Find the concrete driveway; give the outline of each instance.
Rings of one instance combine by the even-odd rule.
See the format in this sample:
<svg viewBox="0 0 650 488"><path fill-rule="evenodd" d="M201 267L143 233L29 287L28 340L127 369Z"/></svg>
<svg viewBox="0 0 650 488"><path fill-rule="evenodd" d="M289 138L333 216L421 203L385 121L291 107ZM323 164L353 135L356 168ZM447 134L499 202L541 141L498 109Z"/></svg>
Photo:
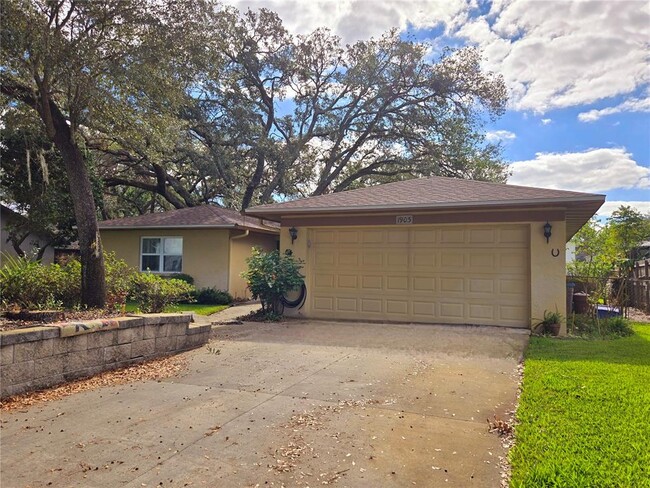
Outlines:
<svg viewBox="0 0 650 488"><path fill-rule="evenodd" d="M219 487L314 486L330 485L356 487L455 486L500 486L499 457L506 454L497 435L487 432L486 418L505 415L514 405L517 387L516 367L529 338L526 331L495 328L291 321L279 324L245 324L219 327L208 347L187 353L191 363L188 372L180 378L99 389L1 417L1 487L68 487L167 487L202 486Z"/></svg>

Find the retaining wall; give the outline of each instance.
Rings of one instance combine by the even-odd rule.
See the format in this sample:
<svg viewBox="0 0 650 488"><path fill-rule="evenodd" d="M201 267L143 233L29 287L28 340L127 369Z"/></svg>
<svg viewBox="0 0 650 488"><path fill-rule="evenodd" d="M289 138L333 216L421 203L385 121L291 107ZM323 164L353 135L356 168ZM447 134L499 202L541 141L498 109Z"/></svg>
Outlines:
<svg viewBox="0 0 650 488"><path fill-rule="evenodd" d="M191 316L187 314L142 314L102 320L48 324L44 326L0 332L0 398L47 387L96 374L100 372L129 365L159 356L196 348L208 342L211 325L191 325Z"/></svg>

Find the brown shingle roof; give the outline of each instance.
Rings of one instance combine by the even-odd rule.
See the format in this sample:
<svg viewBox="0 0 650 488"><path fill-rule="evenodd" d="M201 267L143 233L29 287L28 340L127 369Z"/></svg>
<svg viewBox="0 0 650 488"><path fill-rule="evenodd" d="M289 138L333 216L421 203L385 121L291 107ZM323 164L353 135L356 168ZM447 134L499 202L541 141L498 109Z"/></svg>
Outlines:
<svg viewBox="0 0 650 488"><path fill-rule="evenodd" d="M279 203L256 206L246 210L247 214L279 221L286 216L358 213L370 213L423 210L452 212L458 210L499 208L510 209L523 209L551 207L564 209L567 223L567 236L571 236L592 217L605 201L605 195L575 192L442 177L429 177L380 185Z"/></svg>
<svg viewBox="0 0 650 488"><path fill-rule="evenodd" d="M222 208L212 205L201 205L203 206L192 207L117 219L99 222L99 228L103 230L114 229L161 228L239 228L274 233L278 232L278 225L249 215L244 215L234 210Z"/></svg>
<svg viewBox="0 0 650 488"><path fill-rule="evenodd" d="M261 205L248 209L247 213L261 215L267 213L290 213L308 211L348 210L348 211L413 208L433 208L458 207L470 205L504 205L516 203L533 203L551 200L600 199L604 201L604 196L577 192L537 188L443 177L429 177L385 184L359 189L306 198L274 204Z"/></svg>

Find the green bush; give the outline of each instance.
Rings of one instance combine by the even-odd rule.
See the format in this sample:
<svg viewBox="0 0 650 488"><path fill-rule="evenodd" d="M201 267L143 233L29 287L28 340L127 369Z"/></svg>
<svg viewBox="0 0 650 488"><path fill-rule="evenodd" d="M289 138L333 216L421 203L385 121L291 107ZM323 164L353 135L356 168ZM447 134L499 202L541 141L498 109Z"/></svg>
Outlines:
<svg viewBox="0 0 650 488"><path fill-rule="evenodd" d="M233 301L233 297L226 291L219 290L214 287L207 287L196 290L193 294L194 302L199 304L230 305Z"/></svg>
<svg viewBox="0 0 650 488"><path fill-rule="evenodd" d="M599 319L591 315L575 314L568 322L569 331L571 335L587 338L609 338L624 337L632 335L633 331L629 320L620 316Z"/></svg>
<svg viewBox="0 0 650 488"><path fill-rule="evenodd" d="M283 311L282 297L289 292L298 288L302 285L304 277L300 272L303 264L289 253L282 255L277 251L265 252L258 248L254 248L251 257L247 258L248 270L240 275L245 279L254 299L259 298L266 316L281 315Z"/></svg>
<svg viewBox="0 0 650 488"><path fill-rule="evenodd" d="M104 255L105 262L106 284L106 308L116 310L124 307L132 285L132 279L136 271L132 268L123 260L117 258L114 252L109 252Z"/></svg>
<svg viewBox="0 0 650 488"><path fill-rule="evenodd" d="M166 275L164 278L181 280L191 285L194 285L194 279L191 275L184 273L175 273L170 275Z"/></svg>
<svg viewBox="0 0 650 488"><path fill-rule="evenodd" d="M158 275L146 272L139 272L134 274L131 279L131 298L138 302L140 311L147 313L157 313L161 312L168 306L191 298L191 295L195 288L184 281L176 279L166 279Z"/></svg>
<svg viewBox="0 0 650 488"><path fill-rule="evenodd" d="M34 261L27 257L15 257L8 255L3 255L4 264L0 271L0 295L2 299L3 308L41 309L55 301L54 292L56 288L56 279L59 274L59 265L53 274L38 261Z"/></svg>

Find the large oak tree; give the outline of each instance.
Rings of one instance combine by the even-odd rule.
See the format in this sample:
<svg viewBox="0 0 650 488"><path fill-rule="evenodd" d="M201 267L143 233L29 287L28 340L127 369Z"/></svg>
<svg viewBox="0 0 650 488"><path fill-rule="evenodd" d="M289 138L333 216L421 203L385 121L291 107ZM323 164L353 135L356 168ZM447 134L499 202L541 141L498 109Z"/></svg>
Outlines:
<svg viewBox="0 0 650 488"><path fill-rule="evenodd" d="M207 23L204 17L208 11L202 2L187 2L136 0L79 1L75 0L2 0L2 62L0 74L1 92L10 105L5 110L27 106L38 114L47 136L61 155L68 181L78 232L82 266L82 301L86 306L99 307L104 306L105 288L102 246L97 224L97 210L92 191L91 180L84 156L87 149L81 133L108 134L110 138L138 139L157 146L164 135L168 111L173 111L174 95L185 92L184 59L203 42L194 43Z"/></svg>

